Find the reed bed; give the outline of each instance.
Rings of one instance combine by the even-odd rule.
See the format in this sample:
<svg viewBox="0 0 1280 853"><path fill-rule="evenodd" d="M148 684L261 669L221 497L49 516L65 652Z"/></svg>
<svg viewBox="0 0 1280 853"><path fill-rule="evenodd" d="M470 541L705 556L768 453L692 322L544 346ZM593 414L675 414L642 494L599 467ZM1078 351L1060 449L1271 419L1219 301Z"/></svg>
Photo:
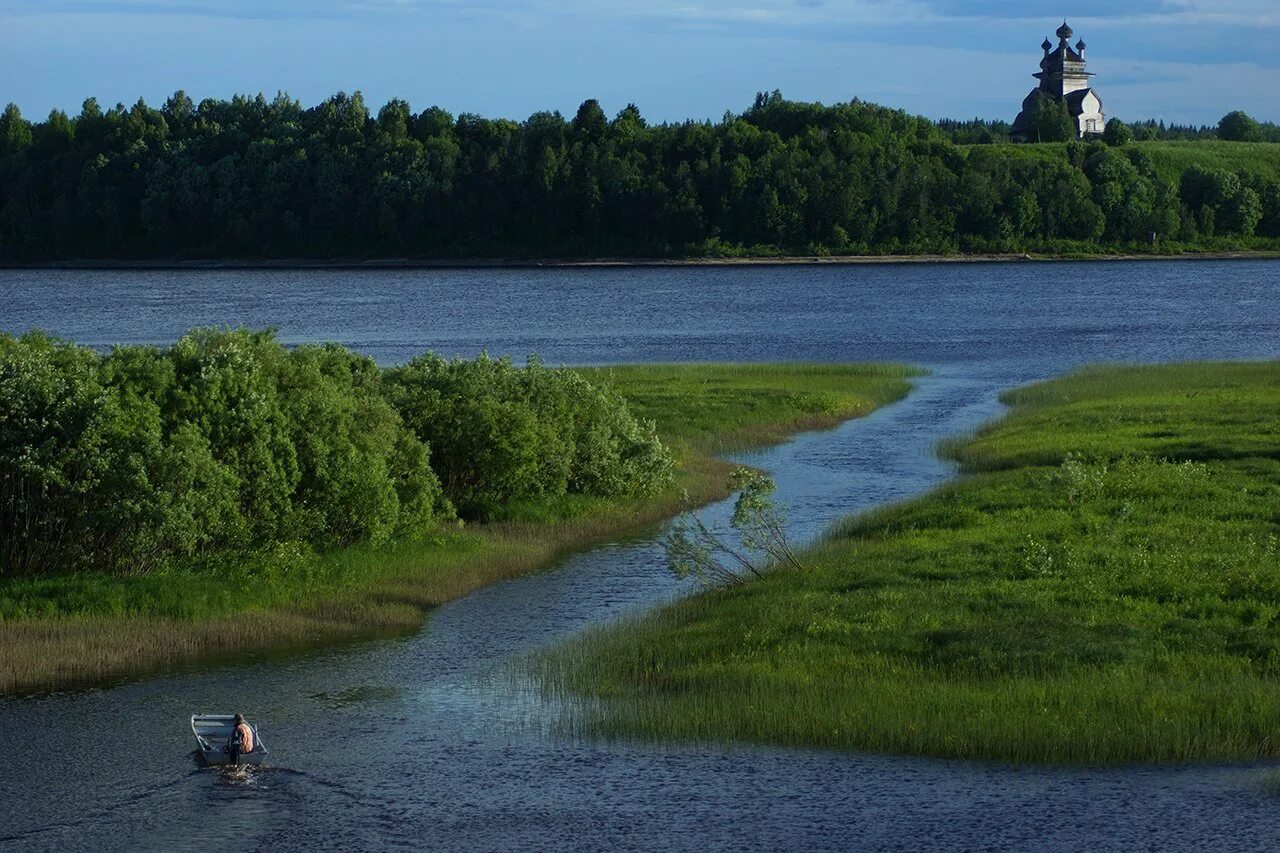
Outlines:
<svg viewBox="0 0 1280 853"><path fill-rule="evenodd" d="M974 473L919 499L849 519L804 554L805 572L777 570L744 587L711 591L639 618L591 631L529 662L535 675L551 692L573 698L564 725L581 736L764 742L1003 761L1084 764L1280 758L1280 437L1275 416L1280 365L1268 363L1094 368L1010 394L1011 414L948 449Z"/></svg>
<svg viewBox="0 0 1280 853"><path fill-rule="evenodd" d="M620 534L642 530L676 514L688 499L702 504L725 496L729 465L713 455L720 450L779 441L799 429L830 426L903 397L917 371L900 366L852 365L749 365L643 366L583 370L592 380L610 384L645 418L654 420L662 437L676 452L678 463L674 486L649 499L574 498L512 505L494 522L444 530L430 539L320 553L287 549L223 564L134 575L87 572L41 578L9 580L0 586L0 694L15 694L89 686L251 654L275 653L416 630L429 609L490 583L541 569L568 553Z"/></svg>

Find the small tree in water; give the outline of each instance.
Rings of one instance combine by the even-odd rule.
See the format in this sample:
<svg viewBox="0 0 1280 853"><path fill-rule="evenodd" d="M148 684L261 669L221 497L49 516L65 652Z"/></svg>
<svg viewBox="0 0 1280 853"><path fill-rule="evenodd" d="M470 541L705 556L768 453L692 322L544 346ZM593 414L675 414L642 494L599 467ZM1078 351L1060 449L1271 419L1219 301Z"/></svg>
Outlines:
<svg viewBox="0 0 1280 853"><path fill-rule="evenodd" d="M796 570L804 568L788 542L785 530L786 517L773 498L776 485L772 479L748 468L738 468L732 474L731 485L738 494L730 524L741 543L735 544L709 528L697 513L685 513L676 520L663 538L668 567L679 578L693 577L706 586L743 584L752 577L760 578L769 566L781 566Z"/></svg>

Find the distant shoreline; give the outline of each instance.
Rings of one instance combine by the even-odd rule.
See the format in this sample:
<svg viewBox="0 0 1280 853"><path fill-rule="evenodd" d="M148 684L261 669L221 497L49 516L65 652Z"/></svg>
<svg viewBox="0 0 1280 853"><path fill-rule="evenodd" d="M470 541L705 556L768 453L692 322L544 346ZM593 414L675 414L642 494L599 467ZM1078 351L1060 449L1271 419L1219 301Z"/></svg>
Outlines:
<svg viewBox="0 0 1280 853"><path fill-rule="evenodd" d="M417 259L399 258L360 260L325 259L237 260L226 259L125 261L89 260L0 264L0 270L286 270L331 269L343 270L452 269L623 268L785 266L829 266L927 264L1162 261L1171 260L1280 260L1280 251L1237 251L1171 254L1099 254L1076 256L1016 254L918 255L854 255L723 258L569 258L534 260L530 259Z"/></svg>

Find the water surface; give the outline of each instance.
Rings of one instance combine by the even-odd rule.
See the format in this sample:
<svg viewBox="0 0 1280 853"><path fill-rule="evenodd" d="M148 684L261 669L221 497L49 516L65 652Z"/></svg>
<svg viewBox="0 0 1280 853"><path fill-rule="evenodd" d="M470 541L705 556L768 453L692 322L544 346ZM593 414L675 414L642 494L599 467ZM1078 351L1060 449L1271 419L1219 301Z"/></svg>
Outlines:
<svg viewBox="0 0 1280 853"><path fill-rule="evenodd" d="M0 701L1 846L20 848L293 849L312 846L378 849L712 848L913 849L1275 849L1280 840L1280 802L1260 791L1260 767L1223 766L1099 769L1022 768L793 749L575 742L551 731L552 711L497 674L517 655L683 592L663 571L655 533L602 545L542 573L493 586L434 611L418 634L277 660L257 660L80 693ZM93 345L171 341L189 326L216 323L277 326L286 343L336 339L391 364L428 348L447 354L536 352L552 363L714 360L903 360L932 368L908 399L865 418L749 457L774 472L800 537L812 535L843 514L926 490L952 474L932 453L934 443L998 414L998 391L1091 361L1277 357L1280 353L1280 261L689 269L452 271L0 272L0 331L38 328ZM192 711L245 709L259 722L277 766L242 779L194 766L185 719Z"/></svg>

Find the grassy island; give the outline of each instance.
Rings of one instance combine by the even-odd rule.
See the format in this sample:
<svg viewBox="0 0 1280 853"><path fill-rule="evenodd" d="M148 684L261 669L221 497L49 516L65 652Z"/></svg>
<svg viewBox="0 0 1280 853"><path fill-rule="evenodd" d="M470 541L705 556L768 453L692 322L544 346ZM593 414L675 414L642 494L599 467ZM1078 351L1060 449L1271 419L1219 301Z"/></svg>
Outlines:
<svg viewBox="0 0 1280 853"><path fill-rule="evenodd" d="M946 448L968 475L925 497L846 521L804 556L805 572L776 570L757 583L707 592L647 616L586 634L538 663L552 687L583 698L570 723L593 735L672 739L737 740L1021 762L1099 763L1250 759L1280 756L1280 420L1280 364L1233 364L1093 368L1006 394L1009 416Z"/></svg>
<svg viewBox="0 0 1280 853"><path fill-rule="evenodd" d="M890 365L663 365L572 370L494 361L446 362L429 355L383 372L361 356L331 345L286 351L269 334L201 329L169 348L124 348L106 356L36 335L0 339L0 408L8 412L0 454L0 522L9 525L0 566L0 693L10 694L93 684L222 658L278 651L416 629L428 609L491 582L544 567L567 551L660 521L680 509L684 491L699 502L722 497L727 464L713 457L719 449L775 441L798 429L833 425L903 397L914 370Z"/></svg>

